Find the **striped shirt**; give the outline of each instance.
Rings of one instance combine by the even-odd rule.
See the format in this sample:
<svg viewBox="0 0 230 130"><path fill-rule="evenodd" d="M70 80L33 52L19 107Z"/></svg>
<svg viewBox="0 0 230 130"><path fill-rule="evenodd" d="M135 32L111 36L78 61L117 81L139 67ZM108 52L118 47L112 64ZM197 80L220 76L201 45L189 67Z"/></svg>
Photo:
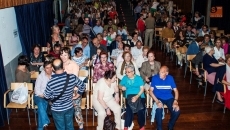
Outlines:
<svg viewBox="0 0 230 130"><path fill-rule="evenodd" d="M176 88L176 85L174 80L172 76L171 75L167 75L165 79L161 79L158 73L156 76L155 74L152 78L151 87L155 88L154 89L153 92L156 97L160 99L167 100L173 98L172 91L172 89Z"/></svg>
<svg viewBox="0 0 230 130"><path fill-rule="evenodd" d="M64 111L69 109L73 107L73 97L74 87L77 86L78 86L78 93L81 94L85 91L85 85L79 78L72 74L70 74L69 78L69 82L67 86L66 90L61 97L54 102L53 103L51 107L51 110L56 111ZM60 74L56 74L52 75L52 77L50 81L48 82L44 93L44 97L47 99L53 99L58 97L58 95L60 95L63 90L64 87L66 82L67 74L65 71L64 73Z"/></svg>

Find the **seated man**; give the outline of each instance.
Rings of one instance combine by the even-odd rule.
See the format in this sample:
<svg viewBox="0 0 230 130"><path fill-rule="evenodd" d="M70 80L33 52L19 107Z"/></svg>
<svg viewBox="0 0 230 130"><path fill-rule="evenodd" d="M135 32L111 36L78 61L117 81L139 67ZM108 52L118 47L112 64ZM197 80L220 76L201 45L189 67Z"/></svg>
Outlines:
<svg viewBox="0 0 230 130"><path fill-rule="evenodd" d="M189 46L186 54L189 55L196 55L200 50L200 45L204 44L203 43L203 40L204 38L200 36L201 37L197 37L195 40L195 41L192 42Z"/></svg>
<svg viewBox="0 0 230 130"><path fill-rule="evenodd" d="M119 42L118 44L118 48L112 50L111 58L112 60L116 60L119 55L122 54L123 54L123 42Z"/></svg>
<svg viewBox="0 0 230 130"><path fill-rule="evenodd" d="M55 58L56 59L60 58L60 53L61 45L58 43L57 42L54 46L53 52L52 50L49 54Z"/></svg>
<svg viewBox="0 0 230 130"><path fill-rule="evenodd" d="M170 44L169 46L168 38L174 38L174 32L172 28L172 23L171 22L167 22L167 27L162 30L162 36L164 43L166 47L167 53L169 53L170 49Z"/></svg>
<svg viewBox="0 0 230 130"><path fill-rule="evenodd" d="M121 41L122 43L122 37L120 35L116 35L116 37L114 41L112 41L112 42L109 47L110 48L108 48L110 53L112 53L112 49L113 50L118 48L118 45Z"/></svg>
<svg viewBox="0 0 230 130"><path fill-rule="evenodd" d="M139 41L137 41L135 46L131 48L131 53L134 59L135 62L139 56L142 55L143 51L142 52L143 45L142 47L142 42L138 40Z"/></svg>
<svg viewBox="0 0 230 130"><path fill-rule="evenodd" d="M168 124L168 130L172 130L180 114L179 106L178 105L178 101L179 93L176 87L176 85L172 76L167 74L170 72L167 66L162 66L160 70L159 74L153 76L152 79L150 91L150 96L152 97L156 104L157 105L155 119L156 119L157 129L158 130L162 130L162 120L163 114L162 114L164 107L164 105L166 105L171 114L170 120ZM174 91L175 95L175 97L173 97L172 93L172 89Z"/></svg>
<svg viewBox="0 0 230 130"><path fill-rule="evenodd" d="M75 48L80 47L83 49L83 54L88 60L90 57L90 48L88 42L88 38L87 37L83 37L82 39L82 43L80 44L75 45L72 49L71 52L71 54L72 58L75 54L74 51L75 53Z"/></svg>

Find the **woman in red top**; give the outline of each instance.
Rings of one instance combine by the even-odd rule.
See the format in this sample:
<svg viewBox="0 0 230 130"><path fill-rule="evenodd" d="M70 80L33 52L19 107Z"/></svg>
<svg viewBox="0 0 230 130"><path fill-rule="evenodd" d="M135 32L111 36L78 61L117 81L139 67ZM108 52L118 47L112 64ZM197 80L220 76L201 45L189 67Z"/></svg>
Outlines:
<svg viewBox="0 0 230 130"><path fill-rule="evenodd" d="M106 46L107 46L107 41L103 39L103 35L100 33L99 32L96 36L98 39L100 44Z"/></svg>
<svg viewBox="0 0 230 130"><path fill-rule="evenodd" d="M144 19L143 14L140 14L140 17L137 21L136 25L138 30L141 34L142 39L143 37L143 36L145 29L145 20L144 22L143 17Z"/></svg>
<svg viewBox="0 0 230 130"><path fill-rule="evenodd" d="M112 8L110 12L108 14L112 20L113 19L114 19L116 14L117 17L118 15L118 14L114 8Z"/></svg>

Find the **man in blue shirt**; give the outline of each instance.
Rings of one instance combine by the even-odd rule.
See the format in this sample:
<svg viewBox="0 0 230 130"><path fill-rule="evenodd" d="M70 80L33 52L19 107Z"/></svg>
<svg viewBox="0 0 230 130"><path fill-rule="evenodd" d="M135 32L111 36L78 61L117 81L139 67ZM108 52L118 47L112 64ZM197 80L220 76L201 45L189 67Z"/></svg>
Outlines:
<svg viewBox="0 0 230 130"><path fill-rule="evenodd" d="M75 54L74 55L75 49L75 48L80 47L83 49L83 54L88 60L90 57L90 48L88 42L88 38L87 37L83 37L82 39L82 43L80 44L79 44L76 45L72 48L71 53L72 58Z"/></svg>
<svg viewBox="0 0 230 130"><path fill-rule="evenodd" d="M178 101L179 93L176 87L176 85L172 76L167 74L169 70L167 66L162 66L159 72L159 74L153 76L152 79L150 91L150 95L156 103L157 105L156 113L155 118L156 118L157 130L162 130L162 116L163 116L162 112L164 108L164 104L167 106L169 111L170 111L171 115L168 125L168 130L172 130L180 114L179 106L178 105ZM172 89L174 91L175 95L175 97L173 97L172 93Z"/></svg>
<svg viewBox="0 0 230 130"><path fill-rule="evenodd" d="M195 41L192 42L189 46L187 51L187 55L196 55L200 50L200 46L203 42L204 39L201 35L199 38L198 36L195 40Z"/></svg>
<svg viewBox="0 0 230 130"><path fill-rule="evenodd" d="M103 28L100 24L100 20L97 20L96 25L97 26L94 26L93 30L97 36L98 33L103 33Z"/></svg>

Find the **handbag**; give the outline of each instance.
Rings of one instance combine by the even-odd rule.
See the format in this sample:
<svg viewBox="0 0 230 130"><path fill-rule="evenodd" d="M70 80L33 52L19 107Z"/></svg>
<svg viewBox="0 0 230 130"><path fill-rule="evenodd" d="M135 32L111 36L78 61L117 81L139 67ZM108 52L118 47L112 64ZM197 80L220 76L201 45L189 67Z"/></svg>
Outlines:
<svg viewBox="0 0 230 130"><path fill-rule="evenodd" d="M132 98L137 95L135 94L129 94L127 97L128 102L127 102L130 107L131 108L133 113L137 113L139 110L144 109L143 105L140 98L137 99L136 102L132 102Z"/></svg>
<svg viewBox="0 0 230 130"><path fill-rule="evenodd" d="M48 101L47 112L48 115L52 115L51 110L51 105L63 95L66 90L67 86L69 82L69 76L71 75L67 74L66 82L64 88L62 89L64 90L60 92L62 93L55 98Z"/></svg>
<svg viewBox="0 0 230 130"><path fill-rule="evenodd" d="M121 128L123 130L124 128L125 120L121 118ZM132 130L134 126L134 125L133 121L130 127L128 127L128 130ZM121 117L123 116L126 111L124 111L123 113L122 111Z"/></svg>
<svg viewBox="0 0 230 130"><path fill-rule="evenodd" d="M103 129L106 130L115 130L116 125L117 124L108 117L110 116L106 116L104 120L104 124Z"/></svg>

